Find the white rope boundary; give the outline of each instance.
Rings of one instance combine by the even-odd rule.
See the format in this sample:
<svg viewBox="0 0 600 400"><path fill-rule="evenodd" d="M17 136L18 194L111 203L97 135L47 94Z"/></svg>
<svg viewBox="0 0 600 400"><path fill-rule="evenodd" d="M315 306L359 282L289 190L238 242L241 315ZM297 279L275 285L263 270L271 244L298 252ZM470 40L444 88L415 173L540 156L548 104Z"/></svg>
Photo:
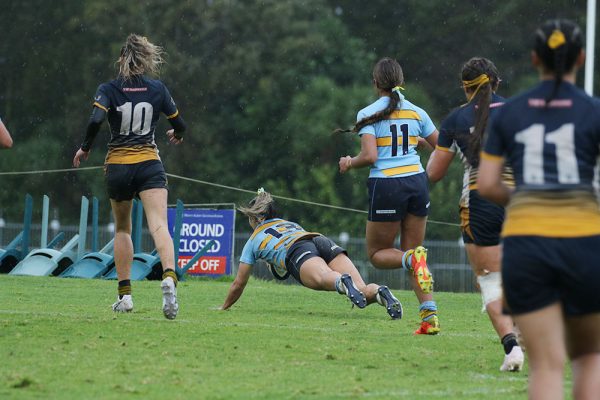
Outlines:
<svg viewBox="0 0 600 400"><path fill-rule="evenodd" d="M51 173L85 171L100 169L105 168L102 166L91 166L89 167L59 169L38 170L30 171L16 171L0 172L0 176L12 176ZM315 202L294 198L276 195L271 193L273 197L278 199L306 204L333 209L361 213L366 214L368 211L322 203ZM169 173L166 173L167 176L173 178L216 187L229 190L252 194L256 194L256 190L249 190L237 187L229 186L187 177ZM460 224L433 220L429 219L428 223L460 227Z"/></svg>
<svg viewBox="0 0 600 400"><path fill-rule="evenodd" d="M0 172L0 176L6 176L27 175L36 174L49 173L66 172L86 170L92 170L104 168L103 166L94 166L90 167L71 168L63 169L51 169L45 170L23 171L18 171Z"/></svg>

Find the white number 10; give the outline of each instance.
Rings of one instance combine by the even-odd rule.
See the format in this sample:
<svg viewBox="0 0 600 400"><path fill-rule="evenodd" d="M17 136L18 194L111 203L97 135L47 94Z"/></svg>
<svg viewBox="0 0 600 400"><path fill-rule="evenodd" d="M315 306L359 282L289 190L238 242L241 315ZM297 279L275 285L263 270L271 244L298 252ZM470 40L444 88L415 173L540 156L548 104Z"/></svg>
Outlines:
<svg viewBox="0 0 600 400"><path fill-rule="evenodd" d="M132 112L132 102L127 102L116 108L122 114L120 132L121 135L128 135L131 133L138 135L145 135L149 133L151 129L151 124L153 113L153 105L147 102L141 102L136 104L136 105Z"/></svg>
<svg viewBox="0 0 600 400"><path fill-rule="evenodd" d="M564 184L575 184L580 182L577 160L575 153L574 133L575 127L573 123L563 125L559 128L546 134L544 125L540 124L535 124L524 130L519 132L515 136L515 140L520 143L524 144L523 177L524 182L530 184L544 184L544 179L543 150L545 142L555 145L555 151L558 176L558 182Z"/></svg>

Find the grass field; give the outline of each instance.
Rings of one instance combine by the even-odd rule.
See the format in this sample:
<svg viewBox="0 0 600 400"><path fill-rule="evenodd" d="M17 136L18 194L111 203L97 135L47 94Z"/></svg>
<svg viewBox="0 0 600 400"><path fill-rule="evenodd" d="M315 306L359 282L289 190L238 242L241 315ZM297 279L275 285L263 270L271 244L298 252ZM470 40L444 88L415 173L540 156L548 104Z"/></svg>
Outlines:
<svg viewBox="0 0 600 400"><path fill-rule="evenodd" d="M248 399L338 399L343 398L398 399L526 399L527 369L520 373L502 373L498 371L503 353L486 315L481 313L480 297L475 294L436 293L443 332L437 336L412 336L418 324L417 303L412 292L395 292L403 303L405 314L401 321L392 321L381 306L373 305L363 310L352 309L344 297L331 292L317 292L298 287L251 279L243 296L230 311L217 311L227 292L230 282L192 280L181 283L179 288L180 314L171 322L162 316L159 283L154 281L135 282L133 288L135 311L129 314L114 314L110 308L116 292L115 281L20 277L0 275L0 399L7 399Z"/></svg>

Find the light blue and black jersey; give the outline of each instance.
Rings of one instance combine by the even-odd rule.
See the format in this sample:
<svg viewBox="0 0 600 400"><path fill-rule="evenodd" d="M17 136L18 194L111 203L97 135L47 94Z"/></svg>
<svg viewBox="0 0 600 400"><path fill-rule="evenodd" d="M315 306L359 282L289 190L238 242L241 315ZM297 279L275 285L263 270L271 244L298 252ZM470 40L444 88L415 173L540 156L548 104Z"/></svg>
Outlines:
<svg viewBox="0 0 600 400"><path fill-rule="evenodd" d="M281 219L277 218L267 220L258 225L251 236L246 243L242 251L240 262L252 265L259 259L263 259L274 266L278 269L286 269L285 262L288 250L294 242L302 238L319 236L319 234L305 231L299 224Z"/></svg>
<svg viewBox="0 0 600 400"><path fill-rule="evenodd" d="M419 137L425 138L431 135L436 129L427 113L407 100L400 94L399 108L391 113L387 119L363 127L359 132L360 136L367 134L375 136L377 142L378 158L370 170L369 178L388 178L408 176L424 172L419 156L416 151ZM389 102L389 96L384 96L357 113L357 122L385 109Z"/></svg>

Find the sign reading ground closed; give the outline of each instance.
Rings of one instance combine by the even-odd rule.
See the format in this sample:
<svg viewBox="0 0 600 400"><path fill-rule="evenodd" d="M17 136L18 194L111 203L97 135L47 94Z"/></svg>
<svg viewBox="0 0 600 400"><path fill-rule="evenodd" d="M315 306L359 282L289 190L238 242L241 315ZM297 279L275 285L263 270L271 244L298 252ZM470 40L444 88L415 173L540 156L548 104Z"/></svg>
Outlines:
<svg viewBox="0 0 600 400"><path fill-rule="evenodd" d="M198 209L185 209L183 213L179 250L178 267L182 268L187 266L188 261L210 241L214 239L214 243L204 256L202 256L186 273L193 275L217 275L230 274L233 257L234 222L235 210L231 209L216 210ZM175 208L168 208L168 218L169 230L173 236L176 212Z"/></svg>

